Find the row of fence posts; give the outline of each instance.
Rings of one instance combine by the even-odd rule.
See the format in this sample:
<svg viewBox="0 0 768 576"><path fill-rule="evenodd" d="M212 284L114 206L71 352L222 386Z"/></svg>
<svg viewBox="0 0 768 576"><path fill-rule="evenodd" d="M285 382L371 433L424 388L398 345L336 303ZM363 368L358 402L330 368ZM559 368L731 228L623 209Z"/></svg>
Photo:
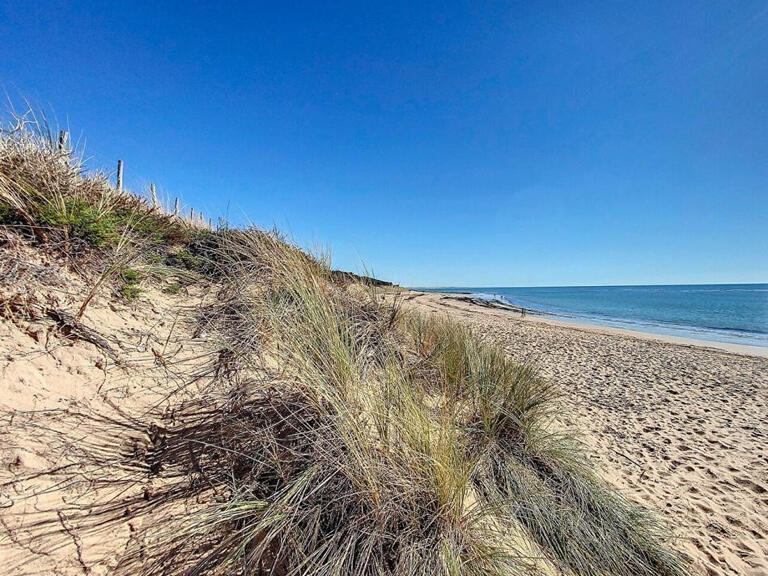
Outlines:
<svg viewBox="0 0 768 576"><path fill-rule="evenodd" d="M190 223L206 226L210 229L214 228L211 218L206 221L202 212L198 213L196 220L194 207L190 207L189 218ZM116 191L123 191L123 176L124 164L122 160L118 160L117 164L116 185ZM59 131L58 147L60 151L66 150L69 144L69 134L66 130ZM155 183L151 183L150 188L151 200L153 208L158 209L163 209L157 198ZM179 198L175 196L172 216L176 218L183 218L180 214L180 207Z"/></svg>

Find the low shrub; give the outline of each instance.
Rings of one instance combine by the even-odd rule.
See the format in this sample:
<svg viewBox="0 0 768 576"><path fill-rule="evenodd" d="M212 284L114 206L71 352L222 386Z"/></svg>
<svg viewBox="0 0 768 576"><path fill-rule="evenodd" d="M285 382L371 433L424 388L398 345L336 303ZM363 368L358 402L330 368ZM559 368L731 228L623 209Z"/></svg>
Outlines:
<svg viewBox="0 0 768 576"><path fill-rule="evenodd" d="M120 271L119 277L121 282L120 291L125 298L130 301L136 300L141 292L140 284L142 279L140 272L130 268L125 268Z"/></svg>

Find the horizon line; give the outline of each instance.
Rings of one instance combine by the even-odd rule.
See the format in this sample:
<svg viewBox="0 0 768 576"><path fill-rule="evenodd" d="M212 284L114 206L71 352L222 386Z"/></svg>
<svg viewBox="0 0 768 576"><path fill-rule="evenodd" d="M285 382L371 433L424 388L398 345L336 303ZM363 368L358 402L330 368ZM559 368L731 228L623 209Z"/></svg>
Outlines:
<svg viewBox="0 0 768 576"><path fill-rule="evenodd" d="M566 285L539 285L517 286L490 285L486 286L453 286L449 285L439 286L407 286L401 285L402 287L413 290L426 289L430 290L443 289L471 289L483 288L487 289L502 288L597 288L620 287L660 287L683 286L755 286L768 285L768 282L736 282L714 283L671 283L649 284L598 284L582 285L578 284Z"/></svg>

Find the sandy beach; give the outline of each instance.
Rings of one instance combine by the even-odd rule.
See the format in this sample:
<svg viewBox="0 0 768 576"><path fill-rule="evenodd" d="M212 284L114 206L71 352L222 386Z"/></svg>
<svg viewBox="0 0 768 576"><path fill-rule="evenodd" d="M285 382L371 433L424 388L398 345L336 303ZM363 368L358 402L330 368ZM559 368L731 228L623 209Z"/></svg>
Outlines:
<svg viewBox="0 0 768 576"><path fill-rule="evenodd" d="M768 429L768 360L765 350L636 333L624 330L570 324L476 305L444 294L411 292L402 294L405 307L438 314L446 314L471 326L480 336L496 340L517 360L536 363L544 375L561 388L566 409L563 425L577 427L606 478L629 497L659 512L677 533L677 546L693 559L694 572L710 575L768 575Z"/></svg>

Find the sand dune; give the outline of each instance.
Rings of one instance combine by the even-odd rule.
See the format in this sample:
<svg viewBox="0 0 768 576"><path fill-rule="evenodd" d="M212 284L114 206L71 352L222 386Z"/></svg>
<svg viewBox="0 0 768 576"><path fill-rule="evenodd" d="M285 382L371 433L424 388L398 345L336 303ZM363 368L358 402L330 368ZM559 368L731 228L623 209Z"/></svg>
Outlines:
<svg viewBox="0 0 768 576"><path fill-rule="evenodd" d="M670 342L664 339L587 327L568 326L446 298L440 294L407 294L405 306L451 315L470 324L479 334L498 340L517 359L537 362L544 375L561 385L566 403L573 407L565 424L580 427L606 477L628 496L659 511L679 535L678 547L693 558L695 570L703 574L768 575L768 358Z"/></svg>
<svg viewBox="0 0 768 576"><path fill-rule="evenodd" d="M586 327L566 326L433 294L407 293L404 306L448 315L471 325L479 335L499 341L518 360L536 362L544 375L561 386L568 409L562 425L579 428L604 476L629 497L660 512L678 534L677 547L691 556L697 574L768 574L768 453L766 449L768 412L768 359ZM196 337L192 326L174 321L183 307L194 305L189 295L172 297L152 291L142 307L116 306L107 299L97 298L85 317L88 326L98 326L110 345L120 349L121 363L106 371L110 356L89 342L61 340L50 320L17 324L6 322L0 328L0 345L6 353L0 365L2 404L18 410L65 409L78 406L134 408L163 391L155 388L167 379L166 368L153 354L167 349L192 360L209 352L206 342ZM62 530L55 537L55 552L19 523L23 518L7 518L0 512L5 534L13 538L0 547L0 558L9 563L24 559L22 573L108 573L120 552L130 543L142 518L102 533L80 534L71 530L72 519L60 516ZM11 481L0 494L0 509L25 496L13 479L53 464L59 456L39 438L28 436L3 439L14 445L3 453L1 481ZM55 267L47 263L31 270L32 277L54 274L49 284L68 287L69 297L62 290L58 297L64 300L84 289L72 275L59 278ZM68 492L34 500L37 512L61 509ZM37 290L31 276L17 302L33 302ZM78 498L95 499L99 494L84 494ZM140 377L125 378L128 369Z"/></svg>

